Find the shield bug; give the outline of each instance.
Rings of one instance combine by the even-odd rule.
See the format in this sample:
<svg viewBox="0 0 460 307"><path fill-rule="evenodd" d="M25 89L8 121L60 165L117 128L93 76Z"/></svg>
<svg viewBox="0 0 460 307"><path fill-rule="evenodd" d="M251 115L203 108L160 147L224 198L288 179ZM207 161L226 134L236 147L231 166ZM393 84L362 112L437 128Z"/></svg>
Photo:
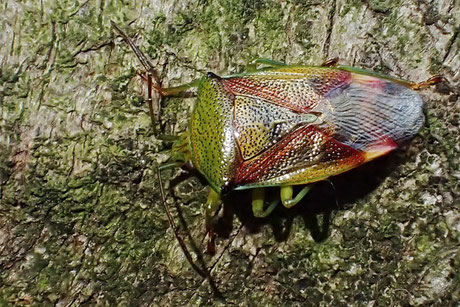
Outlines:
<svg viewBox="0 0 460 307"><path fill-rule="evenodd" d="M286 208L296 205L308 192L313 183L347 171L388 153L404 141L414 136L424 123L423 102L416 90L440 82L441 76L435 76L419 84L357 68L337 64L335 60L329 61L320 66L289 65L265 59L257 61L267 67L249 72L225 76L208 73L200 79L178 87L162 88L158 75L145 55L137 48L126 34L114 25L120 34L131 47L146 70L151 114L153 119L152 88L164 97L178 94L194 87L198 87L196 101L187 128L173 145L171 160L174 165L183 165L189 163L205 177L211 187L205 207L208 231L212 229L213 218L220 204L220 195L229 190L252 189L252 207L255 217L267 217L280 201ZM264 187L280 187L280 200L265 204ZM304 186L296 196L292 195L295 184ZM172 218L168 213L171 224L175 228Z"/></svg>

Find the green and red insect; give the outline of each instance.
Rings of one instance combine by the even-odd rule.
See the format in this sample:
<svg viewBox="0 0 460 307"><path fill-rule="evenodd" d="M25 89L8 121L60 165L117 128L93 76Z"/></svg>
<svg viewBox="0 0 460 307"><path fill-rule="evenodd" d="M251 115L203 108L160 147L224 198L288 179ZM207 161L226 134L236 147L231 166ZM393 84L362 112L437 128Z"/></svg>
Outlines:
<svg viewBox="0 0 460 307"><path fill-rule="evenodd" d="M252 189L252 206L255 217L265 217L274 209L278 202L273 202L265 206L264 187L280 187L280 202L286 207L294 206L306 195L313 183L347 171L392 151L402 142L414 136L424 123L423 102L416 90L441 81L439 75L421 83L414 83L356 68L340 65L332 61L317 67L284 64L267 60L259 61L269 67L250 72L221 77L211 73L192 83L172 88L162 88L155 72L147 59L133 44L128 37L115 26L137 55L153 80L148 78L150 92L152 87L164 97L182 92L192 87L198 87L196 102L187 129L173 147L174 158L180 157L181 163L191 163L207 180L211 187L206 205L206 218L209 225L219 205L220 195L227 190ZM306 185L297 195L293 195L293 185Z"/></svg>

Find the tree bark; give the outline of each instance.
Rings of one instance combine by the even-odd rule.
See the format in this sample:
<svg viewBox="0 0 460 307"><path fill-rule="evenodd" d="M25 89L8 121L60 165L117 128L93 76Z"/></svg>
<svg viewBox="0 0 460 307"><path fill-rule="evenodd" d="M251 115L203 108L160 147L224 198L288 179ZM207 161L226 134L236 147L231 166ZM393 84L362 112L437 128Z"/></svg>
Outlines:
<svg viewBox="0 0 460 307"><path fill-rule="evenodd" d="M1 4L0 69L0 305L177 305L430 305L447 306L460 300L459 120L460 102L460 1L378 1L268 1L258 0L174 1L120 1L22 1L6 0ZM216 256L203 255L205 229L201 206L207 198L206 182L196 173L178 169L162 171L168 204L193 255L200 255L196 262L211 269L211 280L204 280L189 266L170 227L161 204L156 168L168 158L171 146L152 131L146 100L146 84L138 74L142 69L133 53L111 28L111 19L121 26L153 60L165 86L178 85L199 78L208 71L223 75L241 72L256 58L267 58L292 64L318 65L335 56L342 63L418 82L440 73L447 81L420 92L426 107L426 125L412 142L383 158L316 186L301 204L290 210L279 208L268 219L254 219L250 206L250 193L234 192L227 197L219 220ZM174 98L162 100L160 124L164 135L176 135L185 129L194 98Z"/></svg>

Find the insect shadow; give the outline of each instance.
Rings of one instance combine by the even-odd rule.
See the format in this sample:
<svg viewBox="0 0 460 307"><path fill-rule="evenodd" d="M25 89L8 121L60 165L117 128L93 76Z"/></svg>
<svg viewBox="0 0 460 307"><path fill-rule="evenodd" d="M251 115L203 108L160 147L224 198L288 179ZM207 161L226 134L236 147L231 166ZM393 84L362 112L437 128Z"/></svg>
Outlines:
<svg viewBox="0 0 460 307"><path fill-rule="evenodd" d="M293 222L296 217L302 217L305 227L309 230L312 237L316 242L321 242L327 239L330 231L330 225L333 219L335 212L343 210L351 210L356 202L375 190L394 170L395 166L404 162L404 156L398 155L404 148L392 154L370 162L355 169L334 177L329 181L318 182L305 198L295 206L288 209L279 204L275 210L266 218L258 218L254 217L251 206L251 191L235 191L223 197L223 212L215 227L215 231L220 238L229 238L233 228L235 217L239 219L245 228L251 233L258 233L264 225L269 225L277 242L286 241L291 231ZM267 200L279 197L279 188L269 188Z"/></svg>

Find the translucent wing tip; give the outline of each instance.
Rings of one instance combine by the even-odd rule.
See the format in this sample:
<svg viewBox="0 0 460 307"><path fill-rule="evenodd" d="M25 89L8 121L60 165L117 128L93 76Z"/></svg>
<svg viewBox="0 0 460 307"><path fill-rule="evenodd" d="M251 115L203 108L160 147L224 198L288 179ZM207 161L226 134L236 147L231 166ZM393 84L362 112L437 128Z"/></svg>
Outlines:
<svg viewBox="0 0 460 307"><path fill-rule="evenodd" d="M365 75L353 74L353 78L349 84L335 91L327 98L331 102L332 112L325 116L330 116L330 120L336 127L337 138L343 143L365 152L369 151L369 157L383 154L393 149L402 142L414 136L424 124L423 101L417 92L403 85L387 80Z"/></svg>

